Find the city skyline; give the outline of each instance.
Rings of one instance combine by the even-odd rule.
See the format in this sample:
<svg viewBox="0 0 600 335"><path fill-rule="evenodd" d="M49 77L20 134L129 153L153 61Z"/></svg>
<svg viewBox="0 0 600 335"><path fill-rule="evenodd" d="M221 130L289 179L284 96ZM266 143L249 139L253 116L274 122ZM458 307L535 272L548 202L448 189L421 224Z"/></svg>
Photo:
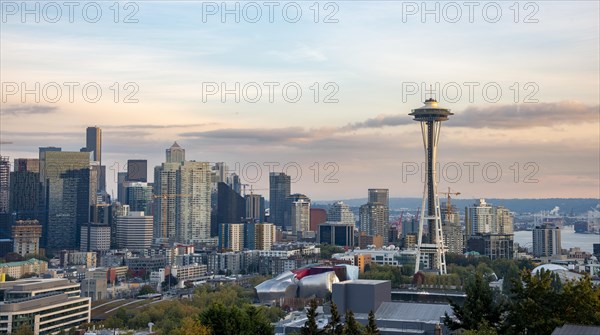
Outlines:
<svg viewBox="0 0 600 335"><path fill-rule="evenodd" d="M463 178L454 183L440 181L440 188L450 186L460 191L465 198L496 197L510 198L585 197L600 198L599 125L599 70L597 2L540 2L535 23L513 23L512 11L506 5L501 21L489 24L479 15L471 22L449 23L444 15L440 23L422 22L419 15L403 17L401 3L386 3L386 10L361 3L340 2L335 23L312 23L312 12L305 6L303 19L295 25L279 20L274 23L222 22L210 16L203 24L200 4L186 3L171 7L149 2L139 2L138 23L128 25L103 19L96 26L80 19L75 22L24 24L9 16L1 32L2 82L28 83L99 82L104 98L98 103L87 103L78 96L72 104L63 99L57 103L22 101L19 94L7 96L2 105L0 129L1 155L13 158L36 158L39 146L56 146L75 152L85 145L85 127L97 126L102 129L102 162L107 168L107 190L116 194L116 168L123 172L128 159L147 159L150 169L164 161L164 151L175 141L185 148L187 160L227 163L232 168L255 162L263 168L256 188L268 188L268 162L297 163L302 167L302 178L292 182L294 192L307 194L316 201L363 197L366 188L389 188L391 197L419 197L423 180L410 174L404 181L403 163L420 165L423 160L418 128L407 114L423 103L428 85L458 83L464 95L455 103L448 94L434 93L437 99L456 115L445 124L440 145L441 161L450 171L460 165ZM202 102L202 83L229 83L297 82L305 93L298 104L279 100L254 103L229 101L222 103L218 94ZM129 91L123 88L128 81L138 84L137 103L113 103L111 85L119 82L122 100ZM338 85L337 103L313 103L312 83L320 83L320 101L330 90L323 89L329 81ZM487 83L497 83L504 92L497 103L488 103L479 90ZM498 165L503 175L497 182L483 180L481 168L491 163L490 178ZM469 102L467 81L477 83L473 100ZM469 163L477 162L474 182L468 181ZM413 84L418 86L418 94L406 94ZM518 83L519 96L516 104L514 83ZM332 183L323 183L329 173L333 173Z"/></svg>

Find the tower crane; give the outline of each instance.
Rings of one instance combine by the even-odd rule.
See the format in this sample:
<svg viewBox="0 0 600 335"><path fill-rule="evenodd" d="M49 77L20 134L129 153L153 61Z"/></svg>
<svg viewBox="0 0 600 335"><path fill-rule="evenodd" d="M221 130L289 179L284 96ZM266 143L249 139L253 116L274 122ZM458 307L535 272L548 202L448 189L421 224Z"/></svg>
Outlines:
<svg viewBox="0 0 600 335"><path fill-rule="evenodd" d="M451 202L451 195L455 195L456 196L462 194L459 192L451 192L451 188L449 186L448 188L448 192L439 192L447 196L446 209L446 214L451 213L452 209Z"/></svg>
<svg viewBox="0 0 600 335"><path fill-rule="evenodd" d="M250 195L252 195L254 191L255 190L268 190L268 188L259 188L255 189L254 186L253 188L254 184L241 184L243 190L243 194L245 197L246 193L246 186L249 186L250 188Z"/></svg>

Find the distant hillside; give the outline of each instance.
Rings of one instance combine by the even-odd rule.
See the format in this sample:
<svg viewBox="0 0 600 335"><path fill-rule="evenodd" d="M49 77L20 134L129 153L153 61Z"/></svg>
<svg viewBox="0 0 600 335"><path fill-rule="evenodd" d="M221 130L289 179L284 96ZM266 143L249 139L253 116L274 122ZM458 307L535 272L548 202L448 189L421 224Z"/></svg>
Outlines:
<svg viewBox="0 0 600 335"><path fill-rule="evenodd" d="M538 212L544 210L550 211L556 206L560 207L559 214L568 214L572 211L576 214L584 213L593 208L600 208L600 200L591 198L559 198L537 199L506 199L486 198L486 202L495 205L500 205L504 206L512 211L520 213L529 212ZM421 206L421 198L390 198L390 205L391 209L397 209L404 208L415 209ZM462 199L458 198L451 200L453 204L464 211L464 207L475 203L479 199ZM349 199L341 200L354 208L366 203L367 199L362 197L361 199ZM335 201L314 201L313 207L325 207ZM439 199L443 202L444 198Z"/></svg>

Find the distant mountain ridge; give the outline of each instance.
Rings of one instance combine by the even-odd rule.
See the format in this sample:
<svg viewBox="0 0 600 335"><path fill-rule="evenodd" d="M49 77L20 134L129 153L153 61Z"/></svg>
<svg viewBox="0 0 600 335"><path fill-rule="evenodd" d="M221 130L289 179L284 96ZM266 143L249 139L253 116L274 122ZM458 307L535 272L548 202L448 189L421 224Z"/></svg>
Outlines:
<svg viewBox="0 0 600 335"><path fill-rule="evenodd" d="M534 213L544 210L550 211L557 206L560 207L559 214L569 214L572 210L575 215L585 213L593 208L600 209L600 199L588 198L572 198L514 199L486 198L486 202L493 205L503 206L514 212L521 213L529 212ZM416 209L421 206L421 198L390 198L390 210L399 209L403 208ZM321 201L317 200L313 201L313 207L326 207L330 204L336 201L342 201L352 207L357 207L366 203L368 198L360 198L358 199L344 199L329 201ZM479 199L470 199L452 198L452 204L458 207L462 212L465 207L473 204L479 201ZM445 198L441 196L440 201L444 202Z"/></svg>

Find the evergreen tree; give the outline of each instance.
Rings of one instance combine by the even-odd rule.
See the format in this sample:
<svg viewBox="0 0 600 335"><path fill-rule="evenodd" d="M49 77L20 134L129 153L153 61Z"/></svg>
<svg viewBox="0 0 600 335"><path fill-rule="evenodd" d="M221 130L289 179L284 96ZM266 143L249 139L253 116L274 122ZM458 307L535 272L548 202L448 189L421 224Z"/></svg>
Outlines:
<svg viewBox="0 0 600 335"><path fill-rule="evenodd" d="M373 310L371 310L368 317L368 323L365 329L365 335L380 335L380 332L376 324L375 314L374 314Z"/></svg>
<svg viewBox="0 0 600 335"><path fill-rule="evenodd" d="M493 327L499 324L502 311L502 306L496 303L493 292L488 283L484 278L485 274L478 272L472 279L468 281L465 287L466 298L464 304L461 306L453 302L450 303L454 313L454 319L450 317L446 314L444 322L450 329L455 330L459 329L472 330L478 329L485 323Z"/></svg>
<svg viewBox="0 0 600 335"><path fill-rule="evenodd" d="M523 271L520 280L514 282L512 292L511 301L509 305L506 319L503 326L503 333L510 334L521 334L525 333L535 335L550 334L557 327L566 323L577 324L588 324L595 325L600 324L600 287L594 287L587 276L582 279L561 282L560 277L551 271L544 271L532 276L530 272Z"/></svg>
<svg viewBox="0 0 600 335"><path fill-rule="evenodd" d="M327 333L333 335L342 335L343 333L344 328L342 324L341 323L341 318L337 309L337 308L336 304L332 301L331 302L331 319L328 325L327 326Z"/></svg>
<svg viewBox="0 0 600 335"><path fill-rule="evenodd" d="M344 335L361 335L362 333L362 325L356 320L352 311L348 310L345 315L345 320Z"/></svg>
<svg viewBox="0 0 600 335"><path fill-rule="evenodd" d="M319 334L316 318L318 314L316 310L318 306L316 299L312 299L309 304L309 307L307 311L307 316L308 320L306 321L304 325L301 329L301 335L315 335Z"/></svg>

